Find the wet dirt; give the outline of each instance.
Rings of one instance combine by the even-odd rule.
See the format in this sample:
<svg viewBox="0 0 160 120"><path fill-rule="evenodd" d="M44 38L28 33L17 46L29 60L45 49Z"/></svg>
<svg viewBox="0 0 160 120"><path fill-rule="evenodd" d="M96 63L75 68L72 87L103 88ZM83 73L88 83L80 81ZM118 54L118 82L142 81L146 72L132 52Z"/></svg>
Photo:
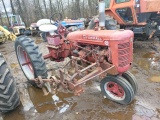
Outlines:
<svg viewBox="0 0 160 120"><path fill-rule="evenodd" d="M154 76L149 79L153 82L160 82L160 76Z"/></svg>
<svg viewBox="0 0 160 120"><path fill-rule="evenodd" d="M10 66L11 68L15 68L19 66L18 65L17 63L11 63Z"/></svg>
<svg viewBox="0 0 160 120"><path fill-rule="evenodd" d="M41 39L37 39L36 38L35 43L38 44L42 43L42 40Z"/></svg>
<svg viewBox="0 0 160 120"><path fill-rule="evenodd" d="M99 82L90 81L86 83L85 92L79 97L74 95L70 91L66 90L59 90L54 93L56 94L49 94L48 96L44 96L42 90L34 87L28 84L27 81L20 68L14 51L14 42L7 42L0 46L0 52L4 51L8 54L3 55L6 57L8 64L11 68L11 70L16 81L18 90L19 90L21 101L21 105L13 111L5 114L1 114L0 120L54 120L114 120L159 120L160 118L160 82L159 84L160 68L159 53L154 50L146 45L144 48L144 41L141 43L134 43L134 55L133 66L130 71L134 74L137 79L139 89L137 94L134 100L131 104L127 105L121 105L104 98L100 91ZM61 64L53 63L46 59L47 66L50 70L54 66L56 68ZM44 53L47 53L47 49L45 47L45 43L40 42L38 45L41 49L39 50ZM56 72L50 71L50 74L55 74Z"/></svg>

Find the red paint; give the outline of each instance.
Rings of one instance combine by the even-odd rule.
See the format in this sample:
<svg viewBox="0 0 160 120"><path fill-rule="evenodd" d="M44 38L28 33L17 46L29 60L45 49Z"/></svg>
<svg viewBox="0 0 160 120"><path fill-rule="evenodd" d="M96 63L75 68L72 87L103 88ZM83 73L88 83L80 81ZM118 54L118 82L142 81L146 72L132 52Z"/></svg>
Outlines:
<svg viewBox="0 0 160 120"><path fill-rule="evenodd" d="M110 91L113 95L119 97L123 97L124 95L124 91L122 87L116 83L114 82L109 82L106 87L106 91Z"/></svg>
<svg viewBox="0 0 160 120"><path fill-rule="evenodd" d="M33 74L34 72L34 71L31 63L29 58L28 57L27 53L24 51L23 52L25 59L26 62L22 64L22 66L27 65L31 71Z"/></svg>

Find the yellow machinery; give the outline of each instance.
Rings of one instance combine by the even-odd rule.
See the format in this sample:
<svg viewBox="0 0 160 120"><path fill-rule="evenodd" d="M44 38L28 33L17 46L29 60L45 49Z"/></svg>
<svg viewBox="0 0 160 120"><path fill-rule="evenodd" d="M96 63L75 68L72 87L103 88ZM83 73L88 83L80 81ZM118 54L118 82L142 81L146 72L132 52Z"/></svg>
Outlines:
<svg viewBox="0 0 160 120"><path fill-rule="evenodd" d="M7 40L16 41L14 40L18 37L1 26L0 27L0 43L3 43Z"/></svg>

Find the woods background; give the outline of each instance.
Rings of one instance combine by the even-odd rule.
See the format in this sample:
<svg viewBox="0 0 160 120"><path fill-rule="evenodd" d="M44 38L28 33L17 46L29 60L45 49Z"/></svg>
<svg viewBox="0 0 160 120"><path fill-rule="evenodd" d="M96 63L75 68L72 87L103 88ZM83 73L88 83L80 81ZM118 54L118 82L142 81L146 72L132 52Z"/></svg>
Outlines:
<svg viewBox="0 0 160 120"><path fill-rule="evenodd" d="M73 19L84 18L93 16L97 14L96 6L98 5L98 0L9 0L11 9L8 11L6 12L11 12L16 15L16 14L21 16L22 20L25 24L27 26L29 26L31 23L36 22L40 19L45 18L50 18L52 14L58 12L62 13L64 19L66 17ZM5 2L6 0L0 0L0 2L2 2L4 1L4 5L2 6L0 6L0 12L1 16L5 12L1 10L5 7Z"/></svg>

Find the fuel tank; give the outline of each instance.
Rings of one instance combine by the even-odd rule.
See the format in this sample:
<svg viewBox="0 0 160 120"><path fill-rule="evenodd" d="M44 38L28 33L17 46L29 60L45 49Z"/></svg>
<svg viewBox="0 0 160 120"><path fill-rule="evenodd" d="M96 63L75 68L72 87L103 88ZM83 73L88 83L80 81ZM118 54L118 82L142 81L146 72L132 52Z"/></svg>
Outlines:
<svg viewBox="0 0 160 120"><path fill-rule="evenodd" d="M109 42L114 41L119 41L119 42L130 39L131 37L133 40L133 32L129 30L101 30L97 31L93 30L85 30L81 31L78 31L72 32L67 35L67 39L73 42L83 43L88 44L99 45L104 46L108 46L109 44Z"/></svg>

